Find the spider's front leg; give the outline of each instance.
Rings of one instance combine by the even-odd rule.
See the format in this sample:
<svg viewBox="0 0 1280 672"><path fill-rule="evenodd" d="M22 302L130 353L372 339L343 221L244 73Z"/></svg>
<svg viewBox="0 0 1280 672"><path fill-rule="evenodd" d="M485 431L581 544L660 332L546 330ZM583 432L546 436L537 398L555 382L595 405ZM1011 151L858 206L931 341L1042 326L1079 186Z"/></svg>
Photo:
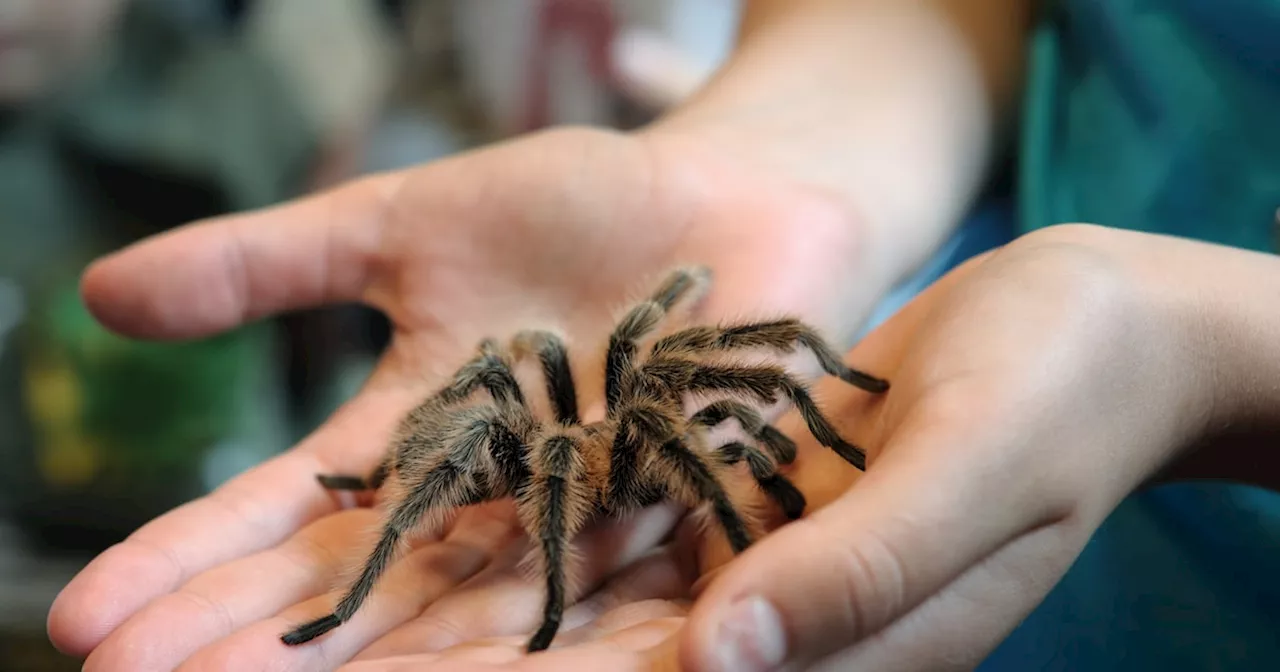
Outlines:
<svg viewBox="0 0 1280 672"><path fill-rule="evenodd" d="M733 465L745 459L752 475L758 486L776 502L790 519L798 519L802 514L807 502L799 490L784 476L778 473L774 460L781 464L790 464L796 456L796 444L779 430L766 422L757 410L741 402L729 399L714 402L697 411L690 419L690 425L710 429L730 418L736 419L749 436L767 448L772 455L772 459L754 446L732 441L715 450L725 465Z"/></svg>
<svg viewBox="0 0 1280 672"><path fill-rule="evenodd" d="M542 623L527 644L527 651L532 653L549 647L559 629L567 598L567 550L573 538L583 526L593 503L590 490L587 486L580 442L571 436L553 435L534 447L530 454L531 475L528 487L524 488L517 500L517 509L525 529L540 545L537 552L545 578L546 593Z"/></svg>
<svg viewBox="0 0 1280 672"><path fill-rule="evenodd" d="M684 504L693 507L703 503L709 503L734 553L740 554L753 543L752 535L744 518L729 496L711 460L690 444L699 440L693 433L682 437L672 435L655 448L651 478L664 485L673 497Z"/></svg>
<svg viewBox="0 0 1280 672"><path fill-rule="evenodd" d="M611 418L616 412L621 401L624 379L633 374L639 341L652 333L671 310L679 303L694 299L709 285L711 278L710 269L700 266L676 270L667 276L662 283L648 298L632 307L619 322L610 337L606 356L605 377L606 408Z"/></svg>
<svg viewBox="0 0 1280 672"><path fill-rule="evenodd" d="M557 334L543 330L526 330L516 334L511 343L511 350L517 360L535 353L541 364L549 396L558 421L562 423L575 425L581 423L579 414L578 403L567 350L563 341Z"/></svg>

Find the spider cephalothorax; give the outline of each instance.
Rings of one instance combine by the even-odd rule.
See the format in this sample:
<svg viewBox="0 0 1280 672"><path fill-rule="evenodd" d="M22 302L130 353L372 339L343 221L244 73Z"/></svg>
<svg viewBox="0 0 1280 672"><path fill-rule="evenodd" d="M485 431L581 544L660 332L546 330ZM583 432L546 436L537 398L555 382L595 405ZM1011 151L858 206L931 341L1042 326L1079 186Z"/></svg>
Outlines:
<svg viewBox="0 0 1280 672"><path fill-rule="evenodd" d="M771 425L747 399L769 404L782 397L795 406L818 441L858 468L865 468L864 452L842 439L816 405L804 385L780 366L725 363L725 355L756 348L789 354L799 346L811 351L825 372L872 393L885 392L888 382L847 367L837 353L807 325L795 319L687 328L657 339L643 358L639 343L656 332L663 318L678 304L700 294L711 276L702 268L673 271L648 300L638 303L620 320L610 338L605 363L606 419L585 425L581 421L567 353L561 339L543 330L522 332L505 348L487 339L447 385L408 414L385 457L369 477L321 475L318 479L325 488L355 490L387 487L388 510L379 541L333 613L300 626L281 637L286 644L297 645L326 633L350 618L367 597L403 539L415 530L440 524L445 516L463 506L513 495L522 524L536 544L535 553L545 575L547 591L542 625L528 643L529 652L548 648L558 629L566 600L566 552L573 537L594 514L619 516L669 497L691 507L708 506L736 554L752 543L751 528L724 486L736 464L745 461L755 482L794 520L806 506L803 496L776 468L795 459L796 444ZM552 422L535 417L513 371L514 363L532 355L540 362L554 415ZM710 446L708 430L729 419L736 419L749 440ZM728 394L689 414L685 408L688 394Z"/></svg>

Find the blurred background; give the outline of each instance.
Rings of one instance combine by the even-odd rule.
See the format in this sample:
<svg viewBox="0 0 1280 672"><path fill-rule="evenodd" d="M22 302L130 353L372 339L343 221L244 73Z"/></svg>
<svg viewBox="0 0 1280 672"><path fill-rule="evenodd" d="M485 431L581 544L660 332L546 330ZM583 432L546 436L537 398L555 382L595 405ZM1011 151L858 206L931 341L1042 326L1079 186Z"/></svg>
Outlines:
<svg viewBox="0 0 1280 672"><path fill-rule="evenodd" d="M316 426L361 384L390 333L381 316L358 306L288 314L200 342L138 343L105 332L85 311L78 294L79 275L88 261L144 237L200 218L266 206L364 174L423 162L546 125L572 123L627 128L643 123L696 88L717 66L731 47L738 9L735 0L0 0L0 671L79 670L80 662L56 655L43 632L47 610L58 591L88 560L147 521L289 446Z"/></svg>

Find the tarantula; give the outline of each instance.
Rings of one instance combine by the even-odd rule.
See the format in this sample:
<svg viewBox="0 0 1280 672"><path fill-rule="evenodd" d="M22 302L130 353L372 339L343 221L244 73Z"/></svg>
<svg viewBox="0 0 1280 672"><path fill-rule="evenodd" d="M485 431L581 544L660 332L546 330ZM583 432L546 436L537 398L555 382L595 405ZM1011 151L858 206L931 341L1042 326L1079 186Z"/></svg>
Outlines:
<svg viewBox="0 0 1280 672"><path fill-rule="evenodd" d="M295 646L322 635L350 619L369 595L403 539L423 522L437 526L456 508L514 495L521 524L536 542L531 558L539 561L547 583L542 624L526 645L530 653L548 648L558 630L566 602L566 547L593 514L620 516L670 497L692 508L707 504L736 554L752 544L752 533L724 487L729 468L744 460L756 484L793 520L805 509L805 497L776 468L794 461L797 445L769 423L744 398L775 404L779 394L797 408L816 439L859 469L865 469L865 453L840 437L802 384L781 366L724 363L716 358L755 347L791 354L799 345L811 351L824 371L873 394L888 390L888 382L846 366L839 355L810 327L797 319L686 328L657 339L643 360L638 342L655 334L663 320L678 304L688 304L709 285L710 271L700 267L675 270L647 300L636 303L615 326L605 355L605 420L588 424L582 422L565 344L546 330L518 333L504 350L492 338L481 341L476 355L458 370L450 382L407 415L384 458L369 476L318 475L321 486L334 490L371 490L387 485L390 504L379 541L332 613L301 625L281 637L284 643ZM515 376L513 365L529 357L539 360L555 422L536 419ZM707 430L735 418L752 442L731 441L715 448L709 444ZM685 394L729 393L688 415L685 408ZM483 387L488 403L475 399Z"/></svg>

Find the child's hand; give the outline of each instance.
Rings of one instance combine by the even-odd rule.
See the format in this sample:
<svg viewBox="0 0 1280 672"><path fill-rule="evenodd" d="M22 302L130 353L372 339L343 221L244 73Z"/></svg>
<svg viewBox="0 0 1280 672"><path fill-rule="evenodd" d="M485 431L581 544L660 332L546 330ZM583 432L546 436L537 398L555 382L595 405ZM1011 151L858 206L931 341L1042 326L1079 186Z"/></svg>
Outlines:
<svg viewBox="0 0 1280 672"><path fill-rule="evenodd" d="M672 140L569 128L543 133L399 173L379 176L281 208L204 223L149 240L93 266L83 286L90 308L109 326L130 335L161 338L200 337L291 308L362 300L386 312L395 323L395 338L364 390L297 448L234 479L214 493L157 519L95 560L62 593L50 613L50 636L64 652L89 656L86 670L171 670L185 661L219 661L217 669L332 669L382 638L395 643L398 629L426 649L486 636L531 632L538 624L541 586L518 577L512 565L523 542L509 506L479 507L465 515L444 542L425 544L388 573L375 598L350 622L321 640L290 649L278 637L298 622L329 609L346 565L357 563L376 515L368 509L345 510L315 482L316 473L367 473L382 455L393 424L459 366L483 336L503 337L528 326L561 326L584 365L601 351L616 309L676 263L704 263L715 269L716 283L704 310L709 318L778 311L797 312L847 344L863 315L846 307L857 296L866 304L877 291L859 260L863 244L857 222L827 198ZM607 526L590 537L605 565L587 570L599 574L626 563L659 540L675 518L661 508L623 527ZM589 369L580 367L584 406L604 385ZM483 579L459 591L457 585L483 571Z"/></svg>

